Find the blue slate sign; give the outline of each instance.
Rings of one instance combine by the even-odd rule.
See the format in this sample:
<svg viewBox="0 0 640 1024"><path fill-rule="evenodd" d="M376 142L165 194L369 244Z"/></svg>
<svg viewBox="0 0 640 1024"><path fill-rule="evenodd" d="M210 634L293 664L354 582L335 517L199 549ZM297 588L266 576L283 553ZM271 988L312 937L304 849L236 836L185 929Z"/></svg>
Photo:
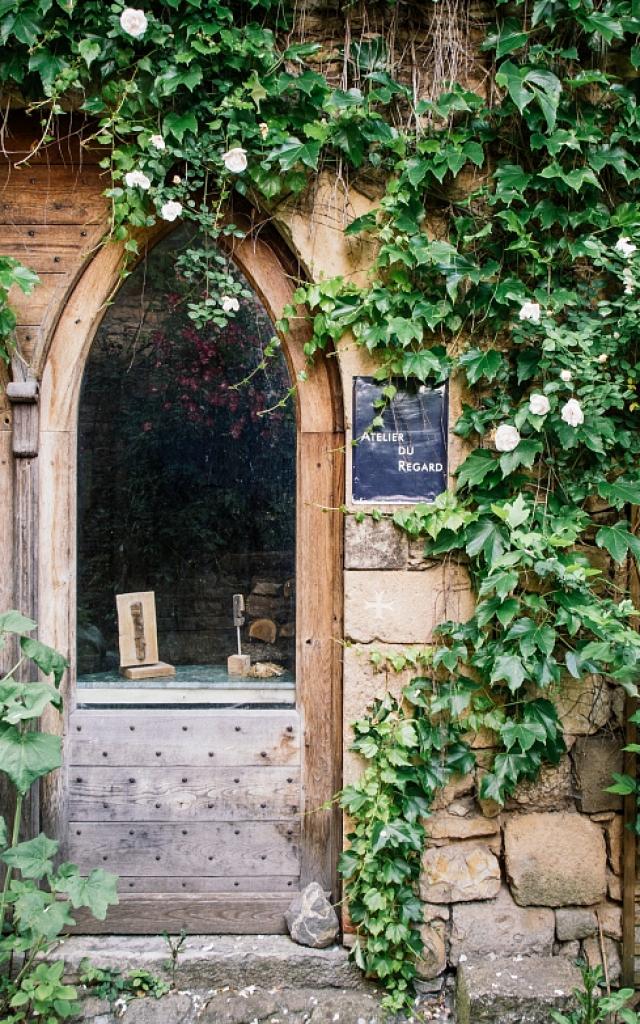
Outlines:
<svg viewBox="0 0 640 1024"><path fill-rule="evenodd" d="M383 388L387 382L378 382L373 377L358 376L353 381L353 437L356 442L352 451L352 496L354 502L400 504L432 501L447 488L448 429L448 390L446 384L435 388L398 379L391 381L397 389L396 397L386 401L383 410L376 404L383 400ZM382 427L372 427L373 419L382 415Z"/></svg>

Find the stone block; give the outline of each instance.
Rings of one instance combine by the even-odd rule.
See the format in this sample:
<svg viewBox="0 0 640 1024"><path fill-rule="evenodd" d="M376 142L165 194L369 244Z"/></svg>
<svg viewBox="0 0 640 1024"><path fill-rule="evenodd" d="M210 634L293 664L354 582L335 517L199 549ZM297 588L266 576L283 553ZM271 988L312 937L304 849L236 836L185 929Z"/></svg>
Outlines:
<svg viewBox="0 0 640 1024"><path fill-rule="evenodd" d="M344 632L347 638L366 643L378 640L383 642L424 644L431 641L435 626L446 620L465 621L473 614L474 602L467 573L462 567L442 564L420 573L366 570L345 572Z"/></svg>
<svg viewBox="0 0 640 1024"><path fill-rule="evenodd" d="M594 911L581 907L568 907L556 909L556 933L558 940L562 942L585 939L595 934L597 930L597 920Z"/></svg>
<svg viewBox="0 0 640 1024"><path fill-rule="evenodd" d="M434 811L445 809L454 801L463 796L472 793L475 787L475 778L473 773L469 773L465 775L456 775L442 789L437 791L432 805Z"/></svg>
<svg viewBox="0 0 640 1024"><path fill-rule="evenodd" d="M619 944L609 937L605 937L603 943L604 953L603 957L599 939L594 937L583 941L583 952L589 967L593 969L597 966L602 967L610 982L614 983L620 980L622 971Z"/></svg>
<svg viewBox="0 0 640 1024"><path fill-rule="evenodd" d="M611 715L611 689L601 676L591 675L578 680L568 676L563 679L560 691L555 698L559 716L565 733L575 736L588 735L596 732L608 723Z"/></svg>
<svg viewBox="0 0 640 1024"><path fill-rule="evenodd" d="M580 943L576 940L567 942L554 944L554 955L565 957L572 961L576 961L580 955Z"/></svg>
<svg viewBox="0 0 640 1024"><path fill-rule="evenodd" d="M522 908L515 903L507 888L503 885L496 899L480 902L461 903L453 905L450 956L451 964L457 965L462 954L469 960L476 960L492 956L503 957L517 954L551 956L554 939L554 912L549 908Z"/></svg>
<svg viewBox="0 0 640 1024"><path fill-rule="evenodd" d="M512 895L520 906L532 905L558 907L571 905L584 906L600 902L606 892L606 856L604 838L601 828L583 816L573 813L540 812L509 818L504 830L506 863Z"/></svg>
<svg viewBox="0 0 640 1024"><path fill-rule="evenodd" d="M556 810L562 810L573 806L573 785L570 758L566 754L557 766L551 765L544 765L535 780L522 782L517 786L513 794L507 801L506 805L507 809Z"/></svg>
<svg viewBox="0 0 640 1024"><path fill-rule="evenodd" d="M421 937L424 945L421 957L417 963L417 975L424 980L430 980L442 974L446 968L447 962L445 936L445 922L441 920L435 920L430 923L421 925Z"/></svg>
<svg viewBox="0 0 640 1024"><path fill-rule="evenodd" d="M607 894L610 899L618 902L622 902L622 885L620 876L618 876L609 871L607 873Z"/></svg>
<svg viewBox="0 0 640 1024"><path fill-rule="evenodd" d="M347 516L345 520L344 549L344 561L345 569L361 570L366 569L404 569L407 563L408 541L406 533L398 528L390 518L384 518L376 522L367 516L361 523L353 516Z"/></svg>
<svg viewBox="0 0 640 1024"><path fill-rule="evenodd" d="M607 903L597 908L597 917L603 932L605 936L620 941L622 940L622 908L614 904Z"/></svg>
<svg viewBox="0 0 640 1024"><path fill-rule="evenodd" d="M190 997L183 993L170 993L158 1000L152 997L133 999L128 1005L126 1012L126 1018L127 1024L157 1024L161 1020L163 1024L184 1024L190 1019L192 1006Z"/></svg>
<svg viewBox="0 0 640 1024"><path fill-rule="evenodd" d="M470 813L460 815L451 811L456 807L455 803L447 810L438 811L426 820L426 828L430 840L456 839L465 840L480 837L499 834L500 830L499 821L495 818L488 818L482 815Z"/></svg>
<svg viewBox="0 0 640 1024"><path fill-rule="evenodd" d="M489 962L467 962L458 969L456 1003L458 1024L549 1024L551 1010L567 1011L573 1004L572 990L581 986L581 977L577 968L563 957L532 957L523 959L517 958L500 959Z"/></svg>
<svg viewBox="0 0 640 1024"><path fill-rule="evenodd" d="M622 815L617 815L610 822L605 825L605 835L609 865L612 871L616 874L620 874L622 870L622 854L624 827Z"/></svg>
<svg viewBox="0 0 640 1024"><path fill-rule="evenodd" d="M470 844L459 844L427 849L423 856L420 883L420 897L427 902L440 903L490 899L496 896L500 888L501 880L500 864L496 856L485 846Z"/></svg>
<svg viewBox="0 0 640 1024"><path fill-rule="evenodd" d="M619 796L605 791L613 782L613 772L622 772L623 755L621 750L622 742L613 735L580 737L577 741L572 752L578 795L578 804L583 813L595 813L603 811L621 809L623 799Z"/></svg>

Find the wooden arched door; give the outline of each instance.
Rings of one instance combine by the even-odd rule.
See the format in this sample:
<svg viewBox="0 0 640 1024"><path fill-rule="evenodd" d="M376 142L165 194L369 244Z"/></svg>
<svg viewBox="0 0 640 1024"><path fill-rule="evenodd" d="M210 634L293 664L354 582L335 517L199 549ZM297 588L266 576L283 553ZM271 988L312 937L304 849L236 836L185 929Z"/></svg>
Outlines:
<svg viewBox="0 0 640 1024"><path fill-rule="evenodd" d="M84 867L103 866L123 876L120 903L103 923L80 920L81 929L134 933L187 930L193 932L277 932L284 929L283 913L297 888L316 880L337 898L336 863L341 838L337 812L319 809L340 787L341 521L337 509L343 496L341 397L333 363L323 360L299 382L296 397L297 466L295 704L283 707L202 707L94 706L78 698L76 644L76 578L77 421L83 372L95 333L105 313L105 300L114 295L121 256L111 245L98 253L79 280L56 328L42 369L40 493L49 497L41 506L39 591L41 636L70 654L65 733L66 770L46 786L42 798L43 825L61 837L64 855ZM291 259L277 236L265 230L234 245L233 259L275 322L292 297ZM305 365L303 346L308 328L302 324L281 338L291 378L297 381ZM182 785L189 799L174 797ZM49 516L55 507L56 529Z"/></svg>

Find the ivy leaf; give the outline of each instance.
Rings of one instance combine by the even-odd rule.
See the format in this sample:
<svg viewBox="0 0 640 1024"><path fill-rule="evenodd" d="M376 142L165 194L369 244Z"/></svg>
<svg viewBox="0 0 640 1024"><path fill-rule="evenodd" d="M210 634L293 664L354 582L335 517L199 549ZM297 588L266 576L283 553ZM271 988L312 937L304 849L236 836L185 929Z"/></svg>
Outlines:
<svg viewBox="0 0 640 1024"><path fill-rule="evenodd" d="M513 451L505 453L501 456L499 461L503 476L506 477L512 473L521 466L531 468L537 455L541 453L542 449L542 442L534 439L523 439Z"/></svg>
<svg viewBox="0 0 640 1024"><path fill-rule="evenodd" d="M91 63L98 58L101 52L101 45L99 41L95 39L85 38L80 41L78 45L78 51L88 67L90 67Z"/></svg>
<svg viewBox="0 0 640 1024"><path fill-rule="evenodd" d="M19 844L5 851L0 858L7 866L19 870L25 878L36 879L41 879L52 871L53 867L52 859L56 854L59 844L42 833L35 838Z"/></svg>
<svg viewBox="0 0 640 1024"><path fill-rule="evenodd" d="M470 349L460 357L459 364L464 368L468 383L472 385L482 378L491 381L495 379L504 364L504 358L501 352L494 349L483 351L476 349Z"/></svg>
<svg viewBox="0 0 640 1024"><path fill-rule="evenodd" d="M543 725L534 721L528 723L512 721L508 721L500 728L500 734L508 751L517 744L525 754L536 742L540 741L545 742L546 738L546 733Z"/></svg>
<svg viewBox="0 0 640 1024"><path fill-rule="evenodd" d="M0 632L8 632L16 634L22 634L30 632L36 628L36 623L15 610L10 610L0 615Z"/></svg>
<svg viewBox="0 0 640 1024"><path fill-rule="evenodd" d="M54 735L30 731L22 732L14 726L0 722L0 771L4 772L11 780L20 794L24 796L33 782L61 766L61 738Z"/></svg>
<svg viewBox="0 0 640 1024"><path fill-rule="evenodd" d="M466 530L467 543L465 548L470 557L475 558L482 552L488 565L494 564L504 552L507 542L505 529L490 518L484 518L472 524Z"/></svg>
<svg viewBox="0 0 640 1024"><path fill-rule="evenodd" d="M606 788L605 792L616 794L624 796L631 795L637 792L637 783L635 779L630 776L624 774L613 772L612 775L615 780L614 784Z"/></svg>
<svg viewBox="0 0 640 1024"><path fill-rule="evenodd" d="M620 479L613 482L602 481L598 486L598 492L601 497L615 505L617 509L623 507L625 503L636 504L640 504L640 482L628 481Z"/></svg>
<svg viewBox="0 0 640 1024"><path fill-rule="evenodd" d="M604 547L615 561L619 563L626 558L631 542L636 539L629 532L627 521L621 521L613 526L604 526L599 529L595 537L596 543L600 548Z"/></svg>
<svg viewBox="0 0 640 1024"><path fill-rule="evenodd" d="M403 353L401 365L403 375L407 378L414 377L423 382L432 376L439 382L447 377L449 368L447 363L440 353L429 349L422 349L417 351L407 351Z"/></svg>
<svg viewBox="0 0 640 1024"><path fill-rule="evenodd" d="M523 662L518 656L503 654L496 658L491 675L491 682L506 681L509 689L514 694L526 679L527 675Z"/></svg>
<svg viewBox="0 0 640 1024"><path fill-rule="evenodd" d="M318 140L302 143L297 137L291 136L279 148L274 151L273 156L284 170L289 170L297 164L301 163L315 171L317 168L321 144Z"/></svg>
<svg viewBox="0 0 640 1024"><path fill-rule="evenodd" d="M191 110L183 114L178 114L173 112L166 115L163 120L163 130L165 135L172 135L177 139L179 143L182 143L185 132L189 131L196 134L198 130L198 122L195 115Z"/></svg>
<svg viewBox="0 0 640 1024"><path fill-rule="evenodd" d="M492 452L486 449L478 449L471 452L457 472L458 486L461 488L465 486L475 487L484 481L488 474L497 468L497 463Z"/></svg>

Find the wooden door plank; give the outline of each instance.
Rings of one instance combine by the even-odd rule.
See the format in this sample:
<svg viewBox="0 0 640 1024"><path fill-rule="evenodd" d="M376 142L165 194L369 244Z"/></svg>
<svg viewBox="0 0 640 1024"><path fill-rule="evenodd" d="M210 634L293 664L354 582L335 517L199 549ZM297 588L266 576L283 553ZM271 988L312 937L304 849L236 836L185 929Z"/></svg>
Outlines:
<svg viewBox="0 0 640 1024"><path fill-rule="evenodd" d="M2 224L0 228L0 255L9 255L19 259L30 268L38 273L70 273L75 274L80 264L101 241L103 230L100 225L93 225L86 229L78 225L50 225L36 224L24 225Z"/></svg>
<svg viewBox="0 0 640 1024"><path fill-rule="evenodd" d="M130 876L199 875L257 874L262 875L294 875L299 871L299 823L292 819L281 822L226 822L167 824L132 822L128 824L70 821L66 857L78 865L82 872L88 872L97 865Z"/></svg>
<svg viewBox="0 0 640 1024"><path fill-rule="evenodd" d="M69 817L77 821L128 822L132 820L164 822L204 821L278 820L300 816L300 774L297 768L267 766L228 768L192 768L186 769L163 767L83 767L81 773L71 770L69 774Z"/></svg>
<svg viewBox="0 0 640 1024"><path fill-rule="evenodd" d="M262 893L288 892L290 899L299 888L299 875L264 875L186 876L181 875L156 877L118 876L118 891L123 894L171 893L173 894L233 892L237 895L251 892Z"/></svg>
<svg viewBox="0 0 640 1024"><path fill-rule="evenodd" d="M57 308L70 284L69 275L62 273L45 273L40 275L40 281L35 287L30 295L25 295L16 285L11 289L9 295L10 303L21 326L39 326L48 314L55 314Z"/></svg>
<svg viewBox="0 0 640 1024"><path fill-rule="evenodd" d="M188 934L286 934L284 915L291 901L291 894L252 893L247 895L231 893L180 895L169 898L164 894L121 896L119 904L109 910L105 921L96 921L87 913L80 910L72 912L77 924L73 932L96 934L178 934L183 930Z"/></svg>
<svg viewBox="0 0 640 1024"><path fill-rule="evenodd" d="M296 710L203 710L193 713L182 710L173 712L151 709L105 709L98 712L80 709L72 713L70 723L70 763L77 766L105 764L105 760L111 766L205 766L299 765L299 716Z"/></svg>

